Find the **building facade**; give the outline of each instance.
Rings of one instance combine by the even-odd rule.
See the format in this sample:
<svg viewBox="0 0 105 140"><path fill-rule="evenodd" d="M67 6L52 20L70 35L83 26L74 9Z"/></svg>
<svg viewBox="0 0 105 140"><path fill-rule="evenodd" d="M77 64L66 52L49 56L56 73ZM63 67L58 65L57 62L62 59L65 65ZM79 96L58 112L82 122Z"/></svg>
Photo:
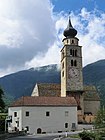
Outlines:
<svg viewBox="0 0 105 140"><path fill-rule="evenodd" d="M73 129L77 129L77 105L75 99L72 97L60 98L62 97L23 97L11 105L11 107L9 107L9 116L12 116L12 122L10 123L8 128L9 132L18 130L19 131L23 131L21 130L27 128L28 133L36 133L34 134L40 133L44 133L59 132L70 131Z"/></svg>

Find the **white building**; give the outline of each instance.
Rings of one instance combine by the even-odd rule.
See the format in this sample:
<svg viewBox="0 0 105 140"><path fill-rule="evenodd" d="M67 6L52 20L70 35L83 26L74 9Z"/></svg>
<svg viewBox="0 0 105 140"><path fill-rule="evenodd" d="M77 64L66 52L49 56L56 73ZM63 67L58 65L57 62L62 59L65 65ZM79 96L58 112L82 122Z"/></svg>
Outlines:
<svg viewBox="0 0 105 140"><path fill-rule="evenodd" d="M23 129L27 128L27 131L30 133L37 133L54 132L58 132L71 131L71 129L75 129L77 126L77 104L74 98L75 97L32 97L26 96L28 97L22 97L18 100L13 103L9 108L9 116L12 116L12 122L9 124L8 129L9 133L11 131L17 130L21 131Z"/></svg>

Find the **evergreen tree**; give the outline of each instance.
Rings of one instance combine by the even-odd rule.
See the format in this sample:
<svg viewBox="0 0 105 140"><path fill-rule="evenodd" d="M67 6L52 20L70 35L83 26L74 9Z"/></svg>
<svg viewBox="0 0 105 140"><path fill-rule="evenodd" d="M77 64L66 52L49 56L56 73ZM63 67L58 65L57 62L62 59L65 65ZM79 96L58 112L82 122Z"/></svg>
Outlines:
<svg viewBox="0 0 105 140"><path fill-rule="evenodd" d="M105 111L104 107L100 109L97 114L95 121L95 127L98 128L104 128L105 126Z"/></svg>
<svg viewBox="0 0 105 140"><path fill-rule="evenodd" d="M3 97L4 93L2 88L0 86L0 110L3 110L5 108L5 104L3 100Z"/></svg>

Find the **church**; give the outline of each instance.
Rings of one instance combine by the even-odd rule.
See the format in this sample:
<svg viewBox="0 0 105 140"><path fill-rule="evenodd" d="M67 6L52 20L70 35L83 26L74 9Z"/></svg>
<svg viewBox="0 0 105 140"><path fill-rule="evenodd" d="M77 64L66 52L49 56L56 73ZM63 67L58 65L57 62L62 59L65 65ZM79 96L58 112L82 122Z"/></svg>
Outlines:
<svg viewBox="0 0 105 140"><path fill-rule="evenodd" d="M61 132L75 130L79 129L79 124L92 124L93 121L96 114L100 107L100 99L98 95L98 93L96 89L93 85L89 86L87 85L83 85L82 61L82 46L79 46L79 40L76 36L77 34L77 30L73 28L70 18L69 17L68 25L63 34L64 34L65 37L62 42L63 42L63 46L61 50L61 84L57 84L53 83L54 84L46 83L36 83L36 84L32 92L31 96L22 97L11 104L11 105L8 110L8 116L11 116L11 122L8 123L8 131L13 131L17 129L20 131L25 128L27 128L28 133L38 133L57 132Z"/></svg>

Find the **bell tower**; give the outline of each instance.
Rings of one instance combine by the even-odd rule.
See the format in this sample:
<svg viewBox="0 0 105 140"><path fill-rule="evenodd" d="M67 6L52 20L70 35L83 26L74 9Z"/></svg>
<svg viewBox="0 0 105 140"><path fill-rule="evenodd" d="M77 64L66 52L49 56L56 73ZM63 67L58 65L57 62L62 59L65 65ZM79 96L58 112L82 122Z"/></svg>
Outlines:
<svg viewBox="0 0 105 140"><path fill-rule="evenodd" d="M81 48L83 47L78 45L79 41L80 40L76 37L75 37L77 34L77 30L74 29L71 23L70 17L67 28L63 31L65 32L63 33L65 37L62 42L63 42L63 48L61 50L61 95L62 97L71 96L75 97L75 98L77 102L78 106L82 106L80 104L83 91L83 84L82 67L82 51Z"/></svg>

